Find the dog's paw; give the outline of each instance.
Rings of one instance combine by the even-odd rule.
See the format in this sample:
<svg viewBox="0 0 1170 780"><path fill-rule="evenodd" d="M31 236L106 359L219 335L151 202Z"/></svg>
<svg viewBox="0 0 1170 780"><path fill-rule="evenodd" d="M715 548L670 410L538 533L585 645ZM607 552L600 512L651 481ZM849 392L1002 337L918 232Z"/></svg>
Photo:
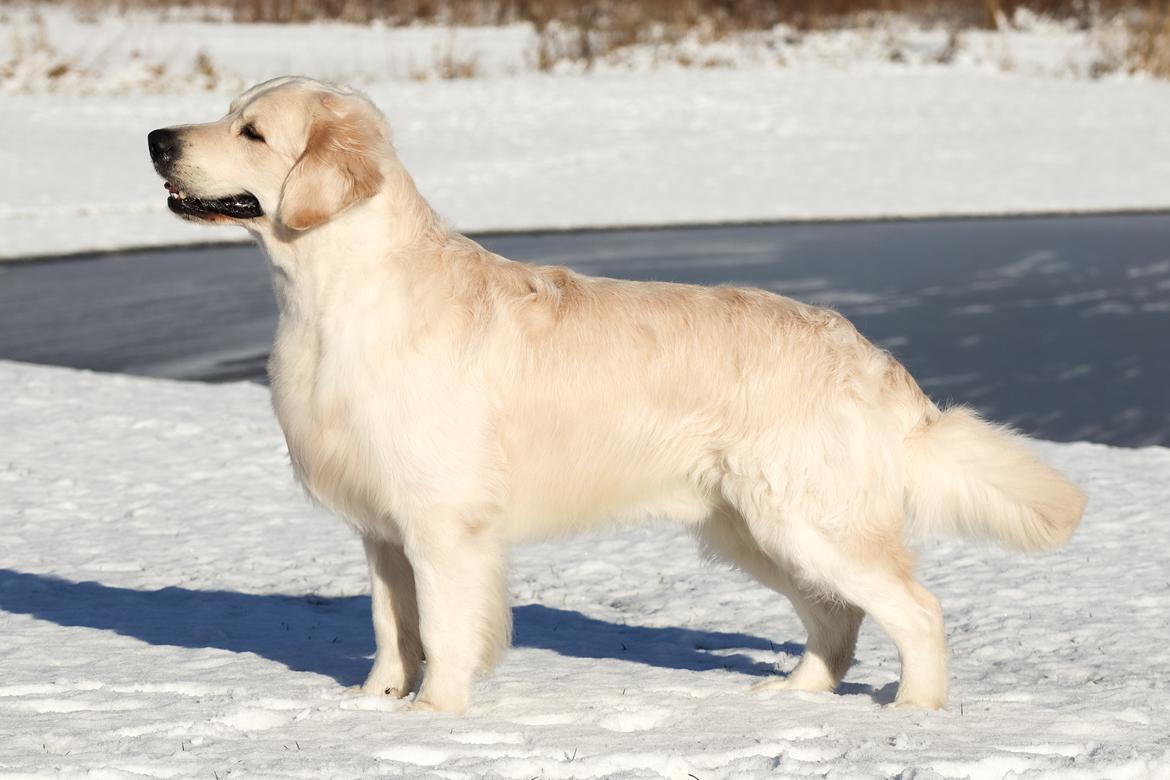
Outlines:
<svg viewBox="0 0 1170 780"><path fill-rule="evenodd" d="M813 693L821 693L830 692L835 688L833 681L816 674L802 674L799 667L786 676L772 676L753 684L748 691L755 695L764 695L778 691L799 691Z"/></svg>
<svg viewBox="0 0 1170 780"><path fill-rule="evenodd" d="M409 696L411 692L409 688L405 686L387 686L363 684L356 689L364 695L371 696L384 696L399 699Z"/></svg>
<svg viewBox="0 0 1170 780"><path fill-rule="evenodd" d="M411 694L412 688L405 675L399 672L386 674L379 673L375 670L371 672L366 681L358 688L363 694L373 696L384 696L401 699Z"/></svg>
<svg viewBox="0 0 1170 780"><path fill-rule="evenodd" d="M418 694L408 707L411 711L426 712L439 712L458 715L464 714L469 706L469 691L465 686L447 685L442 685L441 681L427 679L423 684Z"/></svg>
<svg viewBox="0 0 1170 780"><path fill-rule="evenodd" d="M406 707L406 711L417 712L428 712L443 713L455 715L464 715L467 709L467 704L464 702L454 702L438 703L422 698L417 698Z"/></svg>
<svg viewBox="0 0 1170 780"><path fill-rule="evenodd" d="M778 691L793 690L789 677L783 677L775 676L764 679L753 684L749 687L749 693L756 695L766 695Z"/></svg>
<svg viewBox="0 0 1170 780"><path fill-rule="evenodd" d="M900 695L888 706L895 709L939 710L941 710L945 707L945 699L936 695L918 696L908 696L904 697Z"/></svg>

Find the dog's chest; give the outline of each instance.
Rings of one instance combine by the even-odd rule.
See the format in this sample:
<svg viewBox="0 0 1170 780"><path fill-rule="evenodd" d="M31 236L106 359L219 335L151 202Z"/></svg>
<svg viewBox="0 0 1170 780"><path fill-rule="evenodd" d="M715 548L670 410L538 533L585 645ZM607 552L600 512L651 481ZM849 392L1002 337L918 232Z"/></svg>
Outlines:
<svg viewBox="0 0 1170 780"><path fill-rule="evenodd" d="M295 325L281 324L271 360L270 373L274 409L283 430L296 476L315 499L341 515L360 532L396 536L399 519L419 514L436 503L459 481L457 475L475 470L475 448L469 444L483 427L474 402L469 402L459 377L447 371L437 375L435 366L452 365L448 360L422 359L380 344L349 345L342 349Z"/></svg>
<svg viewBox="0 0 1170 780"><path fill-rule="evenodd" d="M309 364L302 355L291 355L285 350L273 353L272 392L274 409L285 436L292 465L297 478L314 498L364 531L380 521L395 505L397 462L402 457L394 432L397 428L393 404L387 404L381 420L359 389L321 380L322 367Z"/></svg>

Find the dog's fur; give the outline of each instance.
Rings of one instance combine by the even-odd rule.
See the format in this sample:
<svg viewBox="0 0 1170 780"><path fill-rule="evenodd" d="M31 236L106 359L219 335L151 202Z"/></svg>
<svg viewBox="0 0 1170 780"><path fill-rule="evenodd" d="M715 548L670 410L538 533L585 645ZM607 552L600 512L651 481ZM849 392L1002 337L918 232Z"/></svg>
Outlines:
<svg viewBox="0 0 1170 780"><path fill-rule="evenodd" d="M296 473L311 495L341 515L362 537L370 566L377 654L364 690L406 697L425 674L413 706L463 712L474 674L490 667L510 639L504 563L512 542L653 517L691 528L708 555L738 565L791 600L809 635L805 655L793 673L762 686L825 692L836 687L851 661L859 624L867 612L890 634L902 658L897 704L941 708L948 681L940 604L913 577L906 533L945 530L986 537L1023 550L1051 549L1069 539L1086 501L1080 491L1030 454L1022 438L959 407L940 412L895 359L867 342L841 315L759 290L617 281L509 261L448 230L423 199L395 153L384 118L369 100L353 92L306 79L283 78L256 86L237 99L219 122L173 129L182 143L160 172L185 193L208 199L251 193L265 215L238 221L265 245L281 313L269 368L273 401Z"/></svg>

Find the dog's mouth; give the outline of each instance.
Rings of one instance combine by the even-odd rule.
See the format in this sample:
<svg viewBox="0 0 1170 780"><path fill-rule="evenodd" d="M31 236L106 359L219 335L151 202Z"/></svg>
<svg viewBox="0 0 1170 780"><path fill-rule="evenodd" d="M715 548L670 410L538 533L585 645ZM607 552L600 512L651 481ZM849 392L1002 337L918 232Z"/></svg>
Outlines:
<svg viewBox="0 0 1170 780"><path fill-rule="evenodd" d="M171 211L183 217L207 221L215 221L220 218L226 218L243 220L261 217L264 213L256 197L250 193L245 192L220 198L208 199L191 196L185 193L178 187L168 181L164 185L169 193L167 204Z"/></svg>

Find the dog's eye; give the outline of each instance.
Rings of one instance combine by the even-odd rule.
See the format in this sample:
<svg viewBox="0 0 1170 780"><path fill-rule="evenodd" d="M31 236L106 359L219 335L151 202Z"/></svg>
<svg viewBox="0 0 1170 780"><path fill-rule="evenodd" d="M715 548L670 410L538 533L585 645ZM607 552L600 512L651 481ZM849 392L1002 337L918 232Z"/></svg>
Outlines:
<svg viewBox="0 0 1170 780"><path fill-rule="evenodd" d="M249 123L243 126L240 130L240 135L252 141L264 142L264 138L256 129L253 125Z"/></svg>

